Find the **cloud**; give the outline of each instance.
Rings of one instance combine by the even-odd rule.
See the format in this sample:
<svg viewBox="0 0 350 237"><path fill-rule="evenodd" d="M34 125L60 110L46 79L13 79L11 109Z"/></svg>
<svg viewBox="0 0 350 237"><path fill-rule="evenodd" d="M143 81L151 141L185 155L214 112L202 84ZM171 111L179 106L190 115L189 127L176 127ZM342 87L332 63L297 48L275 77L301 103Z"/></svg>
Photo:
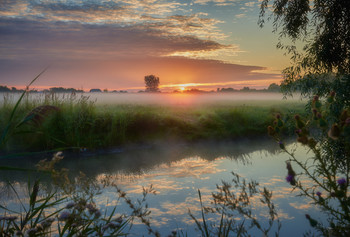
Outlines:
<svg viewBox="0 0 350 237"><path fill-rule="evenodd" d="M234 16L237 18L242 18L246 17L246 14L238 14Z"/></svg>
<svg viewBox="0 0 350 237"><path fill-rule="evenodd" d="M104 87L115 88L138 88L143 87L143 76L147 74L159 74L163 85L172 84L195 83L200 86L210 83L214 85L233 85L239 81L245 81L246 85L254 85L254 80L280 80L280 75L268 72L264 67L252 66L245 66L221 61L220 58L231 58L243 52L238 45L227 43L227 35L217 27L224 21L209 17L209 14L201 11L193 14L187 3L174 1L154 0L128 0L103 2L99 1L70 1L50 0L43 1L25 0L7 1L2 1L0 9L0 69L2 73L0 79L3 83L14 86L23 85L28 79L36 75L49 64L53 65L46 75L42 86L60 86L81 87L83 84L85 88L100 87L97 83L101 83ZM210 1L218 4L233 3L233 1Z"/></svg>
<svg viewBox="0 0 350 237"><path fill-rule="evenodd" d="M194 3L202 5L206 5L210 3L215 5L218 6L223 6L234 5L236 1L234 0L195 0Z"/></svg>

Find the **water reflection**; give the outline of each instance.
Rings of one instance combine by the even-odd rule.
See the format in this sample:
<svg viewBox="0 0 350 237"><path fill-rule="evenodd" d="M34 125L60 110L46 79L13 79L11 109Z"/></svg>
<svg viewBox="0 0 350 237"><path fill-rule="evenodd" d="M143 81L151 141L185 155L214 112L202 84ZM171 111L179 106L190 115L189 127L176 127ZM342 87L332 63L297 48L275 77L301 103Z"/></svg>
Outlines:
<svg viewBox="0 0 350 237"><path fill-rule="evenodd" d="M240 141L214 142L209 141L194 143L160 143L149 145L134 145L130 147L116 148L105 150L83 152L79 154L75 153L64 152L65 159L60 162L60 167L64 167L75 173L81 171L91 177L95 177L102 173L112 174L116 173L136 175L151 171L154 167L166 164L168 165L175 161L179 161L183 159L196 157L204 160L211 161L220 158L226 158L239 161L243 163L249 162L249 153L258 150L267 154L274 154L279 151L279 147L268 139L260 139L252 140L244 139ZM50 155L42 155L38 156L12 157L0 159L0 166L9 166L23 168L30 168L35 169L35 165L42 159L50 159ZM0 180L14 180L22 182L27 180L28 174L21 172L16 172L15 176L11 170L9 177L7 172L1 172L0 176Z"/></svg>
<svg viewBox="0 0 350 237"><path fill-rule="evenodd" d="M318 213L307 201L296 197L291 188L285 181L285 162L287 155L280 153L277 145L267 139L235 142L206 142L191 144L161 144L149 146L126 147L118 150L114 149L96 152L89 152L76 157L68 153L60 166L69 168L74 173L81 171L100 182L107 178L129 194L134 199L139 198L142 192L142 187L146 187L152 184L157 191L157 195L149 197L148 201L153 218L152 225L158 229L165 237L172 229L185 229L189 236L196 236L200 233L195 231L193 220L188 215L189 208L196 216L200 217L200 207L197 189L201 190L203 203L208 206L212 200L211 193L216 190L216 185L220 184L222 180L228 181L232 180L231 170L248 179L257 180L261 186L265 186L273 191L273 199L278 208L278 212L283 224L282 231L282 236L301 236L309 227L304 216L306 211L311 215ZM99 206L108 210L114 205L118 204L116 190L113 186L107 186L96 200ZM1 159L0 165L14 165L22 167L32 167L41 157L30 157L32 158ZM1 181L8 180L21 184L25 184L28 178L28 174L21 172L1 172ZM308 154L302 147L290 143L289 148L294 147L296 156L306 160ZM257 198L253 204L258 216L262 218L266 215ZM146 233L145 226L136 223L131 231L136 236L141 232ZM120 205L119 212L128 211L126 206ZM208 220L214 220L214 216L209 216Z"/></svg>

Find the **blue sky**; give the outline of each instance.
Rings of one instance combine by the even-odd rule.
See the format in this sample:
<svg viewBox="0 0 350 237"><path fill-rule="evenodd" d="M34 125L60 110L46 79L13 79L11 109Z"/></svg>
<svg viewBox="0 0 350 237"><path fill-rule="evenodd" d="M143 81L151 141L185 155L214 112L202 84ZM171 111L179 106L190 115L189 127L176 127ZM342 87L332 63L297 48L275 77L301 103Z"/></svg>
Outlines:
<svg viewBox="0 0 350 237"><path fill-rule="evenodd" d="M195 0L191 1L143 0L99 1L91 0L2 0L0 8L0 84L12 86L23 86L50 63L50 69L35 83L37 88L59 86L89 89L94 88L122 89L137 90L143 88L143 77L151 73L160 77L162 90L171 90L185 85L209 90L218 87L231 87L240 88L244 86L263 88L274 82L278 83L281 79L280 71L288 65L288 58L275 48L278 39L268 23L262 30L257 25L260 4L259 0L244 1L240 0Z"/></svg>

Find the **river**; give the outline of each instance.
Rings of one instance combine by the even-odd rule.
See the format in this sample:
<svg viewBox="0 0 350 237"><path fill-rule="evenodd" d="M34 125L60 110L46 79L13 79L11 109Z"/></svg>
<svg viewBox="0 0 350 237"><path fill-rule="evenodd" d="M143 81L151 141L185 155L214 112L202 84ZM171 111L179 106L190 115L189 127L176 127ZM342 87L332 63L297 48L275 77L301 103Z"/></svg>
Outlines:
<svg viewBox="0 0 350 237"><path fill-rule="evenodd" d="M248 180L257 180L261 187L266 187L273 192L273 201L276 205L282 225L281 236L302 236L310 227L305 214L321 218L320 212L304 198L296 197L297 191L292 192L292 188L285 179L287 173L285 161L288 160L288 155L281 152L277 145L270 139L250 140L219 142L210 142L142 145L91 152L83 152L78 155L70 153L64 153L65 157L60 163L60 167L67 167L74 175L80 171L99 182L107 176L134 200L142 198L142 187L149 187L152 183L157 195L150 194L146 199L151 213L151 226L166 237L172 230L182 230L190 236L199 236L200 232L196 231L194 222L188 213L188 209L199 219L201 218L198 191L199 189L202 195L203 205L208 206L212 200L211 193L216 191L216 185L224 181L231 182L233 171ZM9 172L1 171L0 176L2 190L1 201L9 207L16 208L17 202L5 194L6 181L10 181L23 189L20 193L24 194L27 181L29 176L26 172L13 171ZM131 212L122 201L117 202L116 188L110 186L104 188L101 194L96 197L95 202L104 210L111 210L115 204L119 212ZM42 157L10 158L0 159L0 166L33 167ZM303 147L291 142L286 148L294 150L296 156L303 160L311 156ZM130 232L130 236L140 236L140 233L147 235L147 230L143 224L135 222ZM266 213L257 200L253 206L257 216L264 224ZM251 232L253 236L262 236L254 228ZM217 221L214 217L209 215L208 222Z"/></svg>

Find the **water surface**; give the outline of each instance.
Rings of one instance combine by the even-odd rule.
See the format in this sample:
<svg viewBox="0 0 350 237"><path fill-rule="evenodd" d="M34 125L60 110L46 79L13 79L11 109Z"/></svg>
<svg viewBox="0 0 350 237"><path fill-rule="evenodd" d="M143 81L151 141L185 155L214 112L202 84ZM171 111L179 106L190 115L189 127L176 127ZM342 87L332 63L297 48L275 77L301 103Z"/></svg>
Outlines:
<svg viewBox="0 0 350 237"><path fill-rule="evenodd" d="M246 141L224 142L206 142L191 144L160 144L149 146L138 146L94 152L81 153L77 158L72 154L66 154L65 158L60 165L68 168L74 173L81 171L99 181L108 176L134 200L142 196L142 187L147 187L152 184L157 193L156 195L150 195L147 199L151 212L152 226L166 236L173 230L184 230L190 236L197 236L201 233L196 231L194 222L188 214L189 209L196 217L200 218L200 205L197 190L201 191L204 205L209 205L212 199L211 194L222 180L229 182L233 179L231 172L235 172L249 180L257 180L262 187L266 187L273 191L273 200L277 206L282 225L281 236L300 236L311 228L305 218L306 213L312 216L320 216L318 210L304 199L296 196L297 192L292 192L292 187L284 180L287 173L284 163L289 157L284 153L280 153L277 145L271 140ZM129 212L128 208L121 202L117 202L116 188L108 187L96 199L97 203L104 210L111 210L114 205L119 205L119 212ZM0 165L9 165L23 167L32 167L41 158L30 158L24 158L0 159ZM1 172L0 177L1 181L10 180L24 187L29 175L22 172ZM295 150L296 156L303 160L311 156L303 147L291 143L287 148ZM131 236L139 236L141 232L147 235L147 229L141 224L136 223L131 230ZM257 215L263 222L266 215L257 202L255 206ZM9 206L16 206L15 202L2 196ZM215 220L208 216L209 221ZM6 182L1 182L3 188ZM253 235L259 234L253 230Z"/></svg>

